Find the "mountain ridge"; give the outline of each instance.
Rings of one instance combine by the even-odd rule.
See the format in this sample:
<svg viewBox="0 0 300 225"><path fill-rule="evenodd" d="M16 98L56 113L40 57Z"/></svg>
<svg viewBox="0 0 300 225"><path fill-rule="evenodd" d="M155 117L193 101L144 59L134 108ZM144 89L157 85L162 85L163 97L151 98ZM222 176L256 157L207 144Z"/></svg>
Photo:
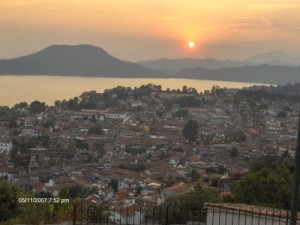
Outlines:
<svg viewBox="0 0 300 225"><path fill-rule="evenodd" d="M103 49L95 46L84 44L86 45L53 45L34 53L13 59L6 59L0 60L0 75L44 75L67 76L97 77L128 78L178 78L201 79L261 83L274 84L283 84L287 83L300 82L300 66L297 66L257 64L246 65L238 61L243 64L235 64L235 61L227 60L206 59L202 62L210 63L212 67L217 63L223 63L223 67L219 68L209 69L199 66L199 59L195 59L185 58L184 60L188 62L192 62L195 68L181 68L180 59L176 62L179 69L174 71L158 70L149 68L130 62L124 61L112 56ZM167 59L160 59L164 62L169 62L174 64L174 61ZM232 64L232 67L224 67Z"/></svg>
<svg viewBox="0 0 300 225"><path fill-rule="evenodd" d="M287 66L273 65L264 64L257 66L248 66L232 68L224 68L216 70L210 70L202 68L186 68L181 70L177 72L175 76L178 78L184 76L185 78L194 79L215 80L230 81L249 82L254 83L277 84L282 84L300 82L300 66L293 67Z"/></svg>
<svg viewBox="0 0 300 225"><path fill-rule="evenodd" d="M126 61L120 60L112 56L101 48L90 45L52 45L35 53L13 59L6 59L0 60L0 73L3 74L26 75L49 75L82 76L98 76L121 77L134 77L161 76L161 74L150 69Z"/></svg>

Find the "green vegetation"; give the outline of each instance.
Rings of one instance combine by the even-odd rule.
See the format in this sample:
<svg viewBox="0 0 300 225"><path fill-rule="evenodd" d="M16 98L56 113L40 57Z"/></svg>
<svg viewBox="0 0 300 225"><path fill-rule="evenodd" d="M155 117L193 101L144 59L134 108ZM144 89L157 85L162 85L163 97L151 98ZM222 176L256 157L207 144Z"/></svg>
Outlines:
<svg viewBox="0 0 300 225"><path fill-rule="evenodd" d="M279 111L277 116L280 118L284 118L287 117L287 112L285 111Z"/></svg>
<svg viewBox="0 0 300 225"><path fill-rule="evenodd" d="M119 168L128 170L138 172L145 170L148 167L144 164L142 163L139 163L135 164L121 164L120 163Z"/></svg>
<svg viewBox="0 0 300 225"><path fill-rule="evenodd" d="M220 165L217 167L210 167L206 169L206 172L209 173L215 173L223 175L225 172L228 172L228 168L224 167L226 166Z"/></svg>
<svg viewBox="0 0 300 225"><path fill-rule="evenodd" d="M18 195L19 190L16 186L12 185L5 181L0 179L0 222L6 221L16 217L19 214Z"/></svg>
<svg viewBox="0 0 300 225"><path fill-rule="evenodd" d="M97 188L95 187L84 187L77 185L73 186L70 186L72 187L62 189L59 194L62 198L69 198L73 199L78 198L84 198L88 196L93 194L97 194Z"/></svg>
<svg viewBox="0 0 300 225"><path fill-rule="evenodd" d="M164 102L164 106L169 110L171 110L173 104L179 104L181 108L192 107L199 107L200 105L200 103L196 96L192 95L188 96L183 96L178 98L166 99Z"/></svg>
<svg viewBox="0 0 300 225"><path fill-rule="evenodd" d="M126 148L126 152L133 155L143 154L146 153L146 149L144 148Z"/></svg>
<svg viewBox="0 0 300 225"><path fill-rule="evenodd" d="M238 143L242 143L246 141L246 135L241 130L237 130L237 131L230 132L225 134L225 143L233 143L231 142Z"/></svg>
<svg viewBox="0 0 300 225"><path fill-rule="evenodd" d="M205 203L212 202L219 202L220 200L219 196L220 192L215 189L202 187L200 184L196 185L194 190L184 195L174 198L169 199L161 206L157 210L157 218L162 218L160 219L165 220L166 216L166 210L168 209L172 212L168 218L170 224L174 223L175 224L185 224L187 220L191 220L191 215L194 220L198 220L204 222L205 220L205 213L201 212ZM166 221L161 221L163 225ZM191 210L196 213L188 211Z"/></svg>
<svg viewBox="0 0 300 225"><path fill-rule="evenodd" d="M98 125L97 125L90 127L88 130L88 134L95 135L102 135L103 133L102 127Z"/></svg>
<svg viewBox="0 0 300 225"><path fill-rule="evenodd" d="M239 181L235 182L233 187L234 201L237 202L241 202L249 204L260 205L272 207L277 208L289 209L291 204L292 173L292 168L291 161L287 158L265 158L255 163L250 171L245 174Z"/></svg>
<svg viewBox="0 0 300 225"><path fill-rule="evenodd" d="M230 151L230 156L233 157L238 157L239 155L239 149L238 151L237 147L233 147Z"/></svg>
<svg viewBox="0 0 300 225"><path fill-rule="evenodd" d="M181 109L179 110L175 113L176 118L177 117L187 117L188 115L188 109Z"/></svg>
<svg viewBox="0 0 300 225"><path fill-rule="evenodd" d="M174 204L182 208L191 208L197 210L199 210L203 208L204 203L211 202L218 202L220 201L219 196L220 192L215 189L211 188L207 188L203 187L199 184L197 185L196 185L194 190L178 198L172 199L171 199L165 203L168 205L170 205Z"/></svg>
<svg viewBox="0 0 300 225"><path fill-rule="evenodd" d="M112 189L116 192L118 191L119 184L118 180L117 180L113 178L112 178L109 184Z"/></svg>
<svg viewBox="0 0 300 225"><path fill-rule="evenodd" d="M28 224L32 225L47 224L60 223L64 221L72 221L74 205L78 198L84 198L89 195L97 193L97 188L93 187L88 187L74 186L62 189L57 197L53 197L51 193L45 192L34 193L22 191L14 185L0 179L0 224ZM53 199L69 199L68 202L58 202ZM42 201L41 203L32 201L34 198L38 198ZM49 199L52 199L50 202Z"/></svg>
<svg viewBox="0 0 300 225"><path fill-rule="evenodd" d="M199 126L198 122L193 120L189 120L185 125L183 130L183 134L184 136L190 143L193 142L197 141L198 136L198 132Z"/></svg>
<svg viewBox="0 0 300 225"><path fill-rule="evenodd" d="M29 109L32 113L39 113L45 111L46 107L45 103L44 102L34 101L30 104Z"/></svg>
<svg viewBox="0 0 300 225"><path fill-rule="evenodd" d="M200 179L200 175L197 170L193 169L191 172L190 177L191 177L191 181L194 182L198 181Z"/></svg>

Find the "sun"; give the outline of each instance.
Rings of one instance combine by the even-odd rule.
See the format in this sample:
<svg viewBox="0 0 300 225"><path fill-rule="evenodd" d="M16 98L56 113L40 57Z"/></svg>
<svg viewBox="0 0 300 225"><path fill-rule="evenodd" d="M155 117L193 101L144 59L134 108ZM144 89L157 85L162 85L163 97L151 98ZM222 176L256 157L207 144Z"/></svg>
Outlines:
<svg viewBox="0 0 300 225"><path fill-rule="evenodd" d="M188 45L190 49L191 48L194 48L195 46L195 45L194 41L189 41Z"/></svg>

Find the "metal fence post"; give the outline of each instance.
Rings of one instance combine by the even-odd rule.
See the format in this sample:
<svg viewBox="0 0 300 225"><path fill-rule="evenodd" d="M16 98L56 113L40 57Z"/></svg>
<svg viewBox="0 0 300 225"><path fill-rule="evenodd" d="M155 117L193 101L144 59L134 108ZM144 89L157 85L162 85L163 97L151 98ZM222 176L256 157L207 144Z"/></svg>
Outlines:
<svg viewBox="0 0 300 225"><path fill-rule="evenodd" d="M76 223L76 206L77 202L75 202L73 209L73 225L77 224Z"/></svg>
<svg viewBox="0 0 300 225"><path fill-rule="evenodd" d="M298 203L299 185L300 167L300 113L299 111L298 127L298 131L297 146L295 152L294 174L293 185L293 187L291 199L291 208L290 221L290 225L296 225L297 221L297 213Z"/></svg>

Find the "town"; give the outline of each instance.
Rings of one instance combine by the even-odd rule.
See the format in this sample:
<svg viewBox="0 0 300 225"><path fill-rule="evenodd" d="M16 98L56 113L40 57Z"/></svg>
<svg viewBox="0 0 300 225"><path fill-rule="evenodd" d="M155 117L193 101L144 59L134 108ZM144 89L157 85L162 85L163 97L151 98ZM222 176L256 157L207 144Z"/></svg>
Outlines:
<svg viewBox="0 0 300 225"><path fill-rule="evenodd" d="M229 89L216 86L202 93L198 93L194 88L184 86L181 90L164 90L158 85L149 84L136 88L117 87L99 94L92 90L70 100L56 101L54 106L48 106L36 100L30 104L20 103L11 108L2 106L0 110L0 177L24 190L34 192L48 192L54 197L58 197L61 190L72 187L85 188L84 200L98 204L106 204L122 207L137 205L150 206L157 206L163 203L169 198L185 194L193 190L196 185L217 188L223 194L230 194L231 190L229 179L238 179L246 173L253 162L265 156L281 156L288 155L293 157L296 145L299 102L297 98L299 91L299 85L281 86L256 86L245 89ZM295 89L295 94L282 94Z"/></svg>

